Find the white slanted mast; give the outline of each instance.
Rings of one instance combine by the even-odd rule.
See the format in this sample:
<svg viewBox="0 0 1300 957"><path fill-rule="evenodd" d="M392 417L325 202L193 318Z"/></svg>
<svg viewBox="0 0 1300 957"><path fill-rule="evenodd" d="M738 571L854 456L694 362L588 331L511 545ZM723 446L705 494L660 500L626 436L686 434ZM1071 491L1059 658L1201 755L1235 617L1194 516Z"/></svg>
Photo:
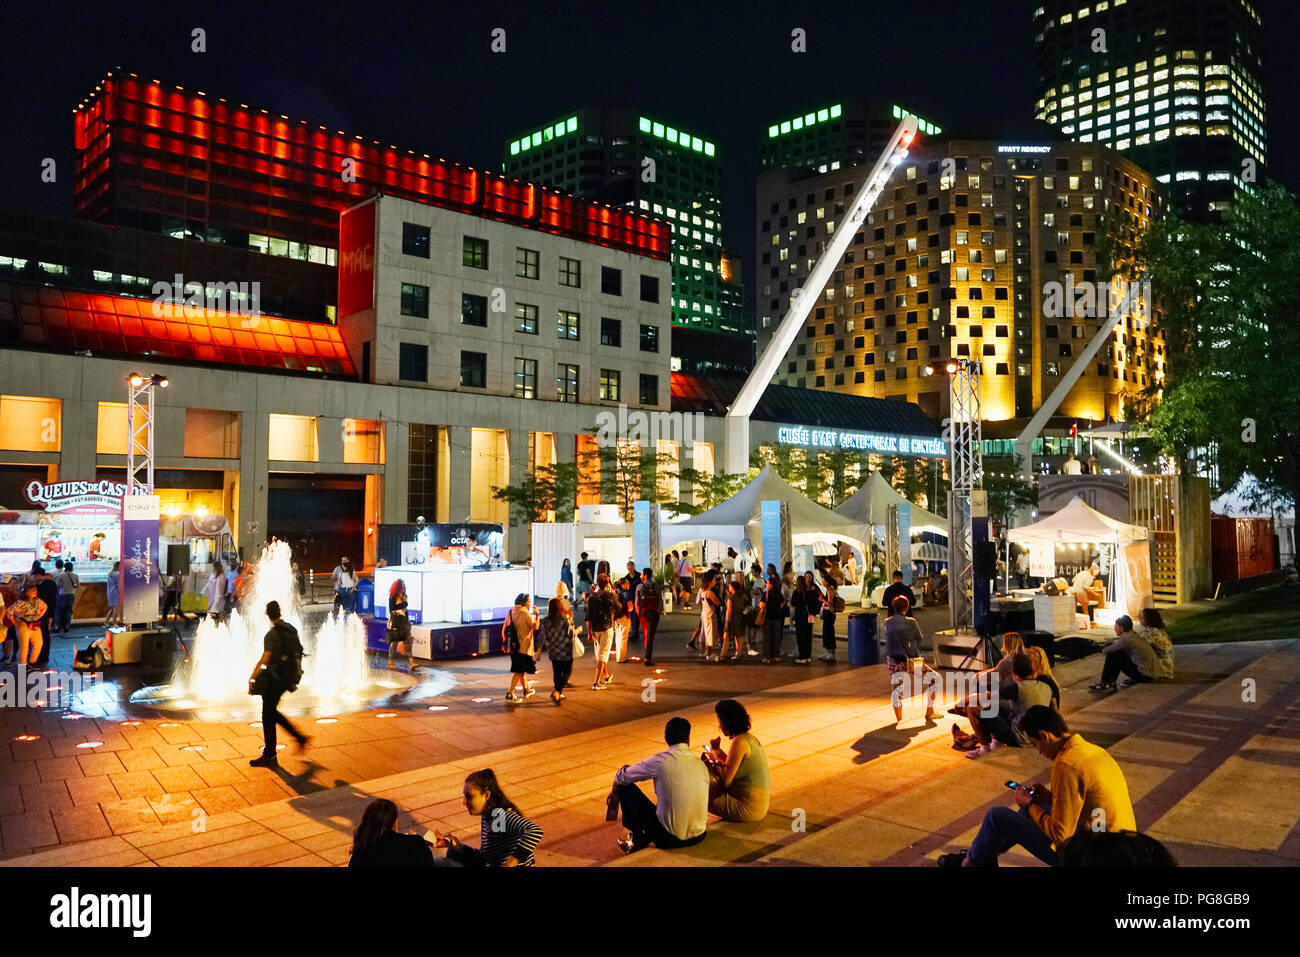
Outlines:
<svg viewBox="0 0 1300 957"><path fill-rule="evenodd" d="M752 371L728 410L726 420L726 471L733 474L746 472L749 465L749 428L750 418L758 402L810 314L821 291L829 282L853 238L862 226L891 177L894 170L907 154L917 130L917 118L909 114L905 116L893 133L888 145L875 164L841 223L837 223L832 237L801 287L792 292L789 307Z"/></svg>

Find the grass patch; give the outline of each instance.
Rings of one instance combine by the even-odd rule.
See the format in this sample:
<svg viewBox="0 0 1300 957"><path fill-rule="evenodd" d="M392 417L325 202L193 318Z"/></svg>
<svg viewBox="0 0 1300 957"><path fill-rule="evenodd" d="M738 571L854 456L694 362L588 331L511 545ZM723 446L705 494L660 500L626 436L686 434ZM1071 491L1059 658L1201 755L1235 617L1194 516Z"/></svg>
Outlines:
<svg viewBox="0 0 1300 957"><path fill-rule="evenodd" d="M1175 644L1184 644L1300 638L1300 590L1294 582L1284 582L1247 593L1220 599L1216 602L1200 601L1194 604L1165 612L1168 633Z"/></svg>

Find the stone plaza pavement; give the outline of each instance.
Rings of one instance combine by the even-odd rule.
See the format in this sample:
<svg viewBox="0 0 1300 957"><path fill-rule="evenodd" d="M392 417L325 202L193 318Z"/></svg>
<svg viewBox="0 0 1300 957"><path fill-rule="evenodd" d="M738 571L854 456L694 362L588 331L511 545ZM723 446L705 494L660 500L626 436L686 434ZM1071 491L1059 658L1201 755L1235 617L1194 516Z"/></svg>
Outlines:
<svg viewBox="0 0 1300 957"><path fill-rule="evenodd" d="M1048 763L1032 750L1005 748L975 762L950 749L952 717L926 725L919 698L908 703L901 730L894 727L884 667L703 664L660 654L663 675L651 702L641 680L652 673L637 663L621 666L612 691L590 692L591 655L577 662L577 685L560 708L548 701L549 663L539 663L539 695L520 706L503 703L505 661L479 660L449 665L459 682L450 692L405 708L349 714L325 724L303 719L314 746L301 758L283 750L281 773L247 767L261 736L249 721L193 721L154 717L124 728L120 717L68 719L57 713L4 709L5 748L0 753L0 831L5 865L150 866L345 865L353 830L368 800L386 796L403 808L400 829L450 831L477 842L478 820L465 815L459 792L467 771L493 767L511 799L545 830L538 865L918 865L969 842L988 806L1009 803L1004 780L1047 780ZM1101 668L1099 656L1057 666L1065 714L1073 729L1109 749L1126 773L1140 827L1164 842L1183 865L1297 865L1300 854L1300 639L1176 647L1178 678L1101 697L1086 690ZM749 709L773 771L772 809L765 821L753 825L715 824L703 844L680 852L649 850L624 858L615 845L621 826L604 822L604 799L617 768L661 749L665 718L681 713L693 722L693 747L718 734L710 703L723 696L738 696ZM1003 863L1038 866L1028 855L1011 853ZM41 738L16 742L20 724ZM684 641L684 616L676 616L677 647ZM76 746L87 739L103 743L90 751Z"/></svg>

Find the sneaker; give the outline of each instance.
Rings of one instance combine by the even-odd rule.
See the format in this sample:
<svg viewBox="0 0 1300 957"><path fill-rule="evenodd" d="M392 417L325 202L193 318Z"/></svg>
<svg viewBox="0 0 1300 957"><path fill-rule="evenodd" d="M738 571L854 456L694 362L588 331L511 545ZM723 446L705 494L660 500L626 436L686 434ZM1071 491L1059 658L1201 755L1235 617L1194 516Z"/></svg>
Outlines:
<svg viewBox="0 0 1300 957"><path fill-rule="evenodd" d="M819 660L826 662L835 662L835 656L829 652L825 652L820 656Z"/></svg>
<svg viewBox="0 0 1300 957"><path fill-rule="evenodd" d="M748 649L746 653L748 656L755 657L760 655L760 652L756 650L751 648L752 649Z"/></svg>
<svg viewBox="0 0 1300 957"><path fill-rule="evenodd" d="M995 737L990 740L988 747L989 751L996 750L1005 746L1005 743Z"/></svg>
<svg viewBox="0 0 1300 957"><path fill-rule="evenodd" d="M611 674L607 674L603 680L603 684L607 685L611 684L613 679Z"/></svg>
<svg viewBox="0 0 1300 957"><path fill-rule="evenodd" d="M596 691L601 691L605 690L605 685L599 682L598 682L591 685L591 690Z"/></svg>
<svg viewBox="0 0 1300 957"><path fill-rule="evenodd" d="M972 759L977 759L988 755L992 749L987 745L981 745L981 746L973 750L965 752L965 757Z"/></svg>
<svg viewBox="0 0 1300 957"><path fill-rule="evenodd" d="M807 665L811 664L812 658L803 658L801 659L795 659L795 663L801 665Z"/></svg>
<svg viewBox="0 0 1300 957"><path fill-rule="evenodd" d="M1091 685L1090 685L1088 690L1100 692L1116 691L1116 685L1112 683L1105 683L1100 681Z"/></svg>
<svg viewBox="0 0 1300 957"><path fill-rule="evenodd" d="M549 696L553 703L557 705L560 703L560 697L558 692L553 691Z"/></svg>
<svg viewBox="0 0 1300 957"><path fill-rule="evenodd" d="M271 769L279 769L278 760L273 756L269 757L259 757L249 761L250 767L259 767Z"/></svg>
<svg viewBox="0 0 1300 957"><path fill-rule="evenodd" d="M506 703L517 703L522 700L511 691L506 693L505 698Z"/></svg>
<svg viewBox="0 0 1300 957"><path fill-rule="evenodd" d="M530 686L525 693L523 697L528 698L535 696L536 692L536 688Z"/></svg>
<svg viewBox="0 0 1300 957"><path fill-rule="evenodd" d="M926 712L926 720L940 721L947 716L944 713L937 711L931 710Z"/></svg>
<svg viewBox="0 0 1300 957"><path fill-rule="evenodd" d="M940 855L936 861L936 866L943 867L962 867L966 857L966 850L961 850Z"/></svg>
<svg viewBox="0 0 1300 957"><path fill-rule="evenodd" d="M768 657L764 657L760 660L762 664L771 664L773 660Z"/></svg>

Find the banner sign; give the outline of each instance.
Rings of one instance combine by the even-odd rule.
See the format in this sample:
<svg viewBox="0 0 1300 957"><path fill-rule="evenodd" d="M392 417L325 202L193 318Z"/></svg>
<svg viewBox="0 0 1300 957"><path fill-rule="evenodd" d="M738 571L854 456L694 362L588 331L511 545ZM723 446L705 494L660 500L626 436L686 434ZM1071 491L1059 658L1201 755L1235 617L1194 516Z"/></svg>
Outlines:
<svg viewBox="0 0 1300 957"><path fill-rule="evenodd" d="M131 495L122 500L120 595L123 607L122 620L126 623L152 623L158 616L159 580L157 557L159 539L160 499L155 495Z"/></svg>
<svg viewBox="0 0 1300 957"><path fill-rule="evenodd" d="M421 541L434 548L471 547L476 546L487 549L495 554L499 552L504 527L499 524L481 523L463 523L457 524L446 523L442 524L428 524L417 532L416 540Z"/></svg>
<svg viewBox="0 0 1300 957"><path fill-rule="evenodd" d="M913 578L913 572L911 558L911 502L901 502L896 505L897 531L899 546L899 564L898 568L902 571L904 584L911 586Z"/></svg>
<svg viewBox="0 0 1300 957"><path fill-rule="evenodd" d="M338 293L337 316L341 318L349 314L369 309L374 306L376 204L374 201L343 211L340 217L338 268Z"/></svg>
<svg viewBox="0 0 1300 957"><path fill-rule="evenodd" d="M1029 557L1029 573L1031 577L1047 579L1052 579L1056 577L1055 553L1053 544L1049 542L1030 542L1027 546Z"/></svg>
<svg viewBox="0 0 1300 957"><path fill-rule="evenodd" d="M73 509L112 512L120 511L127 487L125 483L105 481L75 481L56 483L48 485L33 480L25 490L28 501L47 512L59 512Z"/></svg>
<svg viewBox="0 0 1300 957"><path fill-rule="evenodd" d="M656 503L634 501L633 531L634 560L638 570L649 567L654 570L660 567L662 552L660 533L660 506Z"/></svg>
<svg viewBox="0 0 1300 957"><path fill-rule="evenodd" d="M777 440L780 444L804 447L834 449L838 448L873 452L905 454L923 456L947 456L947 446L941 439L928 437L890 435L878 433L812 429L802 426L783 426L778 428Z"/></svg>
<svg viewBox="0 0 1300 957"><path fill-rule="evenodd" d="M786 561L792 560L791 549L791 538L788 503L781 500L763 500L760 505L762 563L774 565L780 575Z"/></svg>
<svg viewBox="0 0 1300 957"><path fill-rule="evenodd" d="M1135 619L1142 609L1154 606L1149 542L1142 541L1123 546L1120 558L1116 563L1117 576L1116 587L1117 596L1129 615Z"/></svg>

